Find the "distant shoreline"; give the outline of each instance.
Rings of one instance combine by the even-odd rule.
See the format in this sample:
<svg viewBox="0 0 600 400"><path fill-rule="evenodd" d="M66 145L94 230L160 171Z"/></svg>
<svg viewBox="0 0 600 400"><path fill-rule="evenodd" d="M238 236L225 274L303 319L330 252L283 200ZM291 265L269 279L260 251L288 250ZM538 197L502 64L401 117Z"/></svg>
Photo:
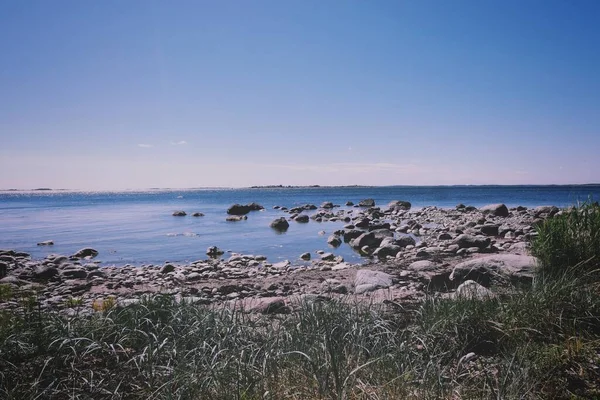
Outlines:
<svg viewBox="0 0 600 400"><path fill-rule="evenodd" d="M456 188L509 187L599 187L600 183L593 183L577 184L572 184L472 184L440 185L260 185L245 187L204 187L182 188L150 188L128 189L90 189L44 188L22 189L12 188L4 189L0 189L0 193L29 192L96 192L100 193L104 192L108 193L123 192L153 192L176 191L215 190L237 190L270 189L333 189L356 188Z"/></svg>

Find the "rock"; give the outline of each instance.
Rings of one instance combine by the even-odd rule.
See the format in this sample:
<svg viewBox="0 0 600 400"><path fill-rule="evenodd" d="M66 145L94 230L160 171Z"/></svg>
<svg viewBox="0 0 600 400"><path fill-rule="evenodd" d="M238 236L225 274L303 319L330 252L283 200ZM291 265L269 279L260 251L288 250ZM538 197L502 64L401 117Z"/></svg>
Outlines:
<svg viewBox="0 0 600 400"><path fill-rule="evenodd" d="M365 246L374 248L378 247L381 243L384 237L380 235L377 231L372 231L370 232L364 233L359 236L351 241L350 240L350 244L353 248L357 249L361 249ZM390 233L389 237L393 237L393 232L389 231Z"/></svg>
<svg viewBox="0 0 600 400"><path fill-rule="evenodd" d="M10 275L9 275L0 279L0 284L16 286L21 286L27 283L26 281L21 280L14 276Z"/></svg>
<svg viewBox="0 0 600 400"><path fill-rule="evenodd" d="M539 217L543 215L544 214L551 217L555 215L559 210L557 207L553 206L539 206L535 208L534 208L533 212L535 217Z"/></svg>
<svg viewBox="0 0 600 400"><path fill-rule="evenodd" d="M437 239L440 240L452 240L452 235L448 233L442 233L438 235Z"/></svg>
<svg viewBox="0 0 600 400"><path fill-rule="evenodd" d="M276 314L287 313L291 310L286 306L285 299L281 297L277 297L275 298L265 298L257 299L250 305L249 310L251 312L265 314Z"/></svg>
<svg viewBox="0 0 600 400"><path fill-rule="evenodd" d="M279 231L285 231L289 228L289 224L285 217L281 217L276 219L271 222L270 227Z"/></svg>
<svg viewBox="0 0 600 400"><path fill-rule="evenodd" d="M160 272L161 274L165 274L176 271L175 270L175 267L171 264L166 264L161 268Z"/></svg>
<svg viewBox="0 0 600 400"><path fill-rule="evenodd" d="M306 252L300 255L300 259L307 261L311 259L311 254L308 252Z"/></svg>
<svg viewBox="0 0 600 400"><path fill-rule="evenodd" d="M87 272L85 269L78 267L74 267L76 268L70 268L61 270L60 273L61 277L65 279L83 279L87 278Z"/></svg>
<svg viewBox="0 0 600 400"><path fill-rule="evenodd" d="M351 201L348 201L344 204L347 206L352 206L355 204Z"/></svg>
<svg viewBox="0 0 600 400"><path fill-rule="evenodd" d="M458 286L453 296L455 299L478 300L486 300L496 297L490 290L476 282L472 280L467 280Z"/></svg>
<svg viewBox="0 0 600 400"><path fill-rule="evenodd" d="M532 282L537 262L535 257L511 254L504 254L500 255L493 255L476 258L457 264L450 275L450 279L454 281L461 282L468 280L473 280L487 286L494 280L507 280L514 283L524 283L528 284Z"/></svg>
<svg viewBox="0 0 600 400"><path fill-rule="evenodd" d="M498 236L499 234L499 227L498 225L490 224L485 224L487 225L482 225L480 228L481 233L488 236Z"/></svg>
<svg viewBox="0 0 600 400"><path fill-rule="evenodd" d="M265 208L264 207L256 203L250 203L246 205L236 204L235 204L229 207L227 211L227 214L234 215L243 215L247 214L251 211L257 211L262 210Z"/></svg>
<svg viewBox="0 0 600 400"><path fill-rule="evenodd" d="M330 235L327 241L327 243L330 245L334 247L338 247L341 245L342 241L339 236L335 235Z"/></svg>
<svg viewBox="0 0 600 400"><path fill-rule="evenodd" d="M413 247L416 243L415 238L409 235L402 235L398 237L398 238L395 242L398 246L403 247L410 246L408 245L413 245Z"/></svg>
<svg viewBox="0 0 600 400"><path fill-rule="evenodd" d="M335 259L335 255L332 253L325 253L321 255L321 259L325 261L333 261Z"/></svg>
<svg viewBox="0 0 600 400"><path fill-rule="evenodd" d="M305 214L300 214L294 219L296 222L303 223L308 223L309 221L309 216Z"/></svg>
<svg viewBox="0 0 600 400"><path fill-rule="evenodd" d="M224 251L220 249L216 246L212 246L207 249L206 254L210 256L211 257L217 257L225 253L224 252Z"/></svg>
<svg viewBox="0 0 600 400"><path fill-rule="evenodd" d="M227 217L226 216L226 221L231 222L235 222L245 220L247 220L247 216L245 215L231 215Z"/></svg>
<svg viewBox="0 0 600 400"><path fill-rule="evenodd" d="M326 209L330 209L334 207L333 203L331 202L323 202L320 207Z"/></svg>
<svg viewBox="0 0 600 400"><path fill-rule="evenodd" d="M44 241L37 243L37 246L50 246L54 245L54 242L51 240L48 240Z"/></svg>
<svg viewBox="0 0 600 400"><path fill-rule="evenodd" d="M33 273L33 278L37 280L48 280L53 278L59 274L59 270L55 267L49 266L43 266L41 265L34 268Z"/></svg>
<svg viewBox="0 0 600 400"><path fill-rule="evenodd" d="M456 238L455 243L458 244L459 248L469 248L476 247L480 249L488 247L491 242L490 238L483 238L470 235L466 234L461 234Z"/></svg>
<svg viewBox="0 0 600 400"><path fill-rule="evenodd" d="M395 256L402 250L401 246L388 242L384 244L382 241L382 244L374 251L372 255L376 257L383 258L389 256Z"/></svg>
<svg viewBox="0 0 600 400"><path fill-rule="evenodd" d="M182 216L186 216L187 215L185 211L179 210L180 211L176 211L171 215L175 216L179 216L178 217Z"/></svg>
<svg viewBox="0 0 600 400"><path fill-rule="evenodd" d="M196 217L203 217L204 215L204 214L200 212L196 212L191 216Z"/></svg>
<svg viewBox="0 0 600 400"><path fill-rule="evenodd" d="M485 214L491 214L495 216L502 217L508 217L509 215L509 211L505 204L491 204L480 208L480 211Z"/></svg>
<svg viewBox="0 0 600 400"><path fill-rule="evenodd" d="M355 292L356 294L360 294L382 288L386 288L391 287L393 283L392 276L386 273L380 271L376 271L362 269L357 270L356 275L354 280Z"/></svg>
<svg viewBox="0 0 600 400"><path fill-rule="evenodd" d="M373 207L375 206L375 202L374 199L368 198L370 199L364 199L360 201L358 205L361 207Z"/></svg>
<svg viewBox="0 0 600 400"><path fill-rule="evenodd" d="M91 258L95 258L99 253L98 251L92 248L84 248L82 249L81 249L72 256L72 257L83 258L89 257Z"/></svg>
<svg viewBox="0 0 600 400"><path fill-rule="evenodd" d="M403 201L398 200L394 201L393 201L388 204L388 209L393 210L410 210L411 206L411 203L407 201Z"/></svg>
<svg viewBox="0 0 600 400"><path fill-rule="evenodd" d="M3 278L7 276L8 270L8 264L0 261L0 278Z"/></svg>

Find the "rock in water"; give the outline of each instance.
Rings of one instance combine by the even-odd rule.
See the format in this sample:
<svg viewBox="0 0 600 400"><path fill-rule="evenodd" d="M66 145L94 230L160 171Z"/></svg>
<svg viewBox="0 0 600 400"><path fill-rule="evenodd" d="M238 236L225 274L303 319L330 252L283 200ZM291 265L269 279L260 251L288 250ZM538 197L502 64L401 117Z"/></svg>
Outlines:
<svg viewBox="0 0 600 400"><path fill-rule="evenodd" d="M83 258L87 257L94 258L100 253L96 250L92 248L83 248L74 254L72 257Z"/></svg>
<svg viewBox="0 0 600 400"><path fill-rule="evenodd" d="M48 241L44 241L37 243L37 246L50 246L54 245L54 242L51 240L46 240Z"/></svg>
<svg viewBox="0 0 600 400"><path fill-rule="evenodd" d="M362 207L373 207L375 206L375 202L374 199L368 198L370 199L364 199L359 202L359 206Z"/></svg>
<svg viewBox="0 0 600 400"><path fill-rule="evenodd" d="M226 216L226 221L233 222L245 220L247 220L247 216L245 215L231 215L227 217Z"/></svg>
<svg viewBox="0 0 600 400"><path fill-rule="evenodd" d="M180 211L176 211L171 215L175 216L179 216L178 217L182 216L186 216L187 215L185 211L179 210Z"/></svg>
<svg viewBox="0 0 600 400"><path fill-rule="evenodd" d="M301 254L300 257L301 259L306 261L311 259L311 254L308 252Z"/></svg>
<svg viewBox="0 0 600 400"><path fill-rule="evenodd" d="M216 246L212 246L207 249L206 254L211 257L217 257L225 253L224 252L224 251L220 249Z"/></svg>
<svg viewBox="0 0 600 400"><path fill-rule="evenodd" d="M270 227L279 231L284 231L288 229L289 228L289 224L285 217L281 217L276 219L271 222Z"/></svg>
<svg viewBox="0 0 600 400"><path fill-rule="evenodd" d="M305 214L299 214L294 220L297 222L304 223L308 223L309 221L309 216Z"/></svg>
<svg viewBox="0 0 600 400"><path fill-rule="evenodd" d="M491 204L485 206L480 209L481 212L485 214L491 214L495 216L504 217L508 217L509 215L509 211L505 204Z"/></svg>
<svg viewBox="0 0 600 400"><path fill-rule="evenodd" d="M203 217L204 215L204 214L200 212L196 212L191 216L196 217Z"/></svg>
<svg viewBox="0 0 600 400"><path fill-rule="evenodd" d="M335 235L330 235L327 241L327 243L330 245L334 247L338 247L341 245L342 241L339 236Z"/></svg>
<svg viewBox="0 0 600 400"><path fill-rule="evenodd" d="M397 201L393 201L388 204L388 208L392 210L410 210L411 206L411 202L405 201L395 200Z"/></svg>
<svg viewBox="0 0 600 400"><path fill-rule="evenodd" d="M253 202L246 205L236 204L232 205L227 211L228 214L233 215L243 215L247 214L251 211L257 211L262 210L265 208L261 205Z"/></svg>

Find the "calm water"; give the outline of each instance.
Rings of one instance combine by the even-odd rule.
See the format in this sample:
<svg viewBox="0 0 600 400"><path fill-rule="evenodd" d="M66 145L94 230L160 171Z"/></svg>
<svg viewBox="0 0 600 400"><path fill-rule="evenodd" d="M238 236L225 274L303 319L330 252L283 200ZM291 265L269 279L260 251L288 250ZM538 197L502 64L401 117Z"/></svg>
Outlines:
<svg viewBox="0 0 600 400"><path fill-rule="evenodd" d="M206 258L205 252L208 246L216 245L225 250L246 254L265 255L273 262L285 259L296 261L302 252L323 249L344 256L347 261L361 260L346 244L335 250L328 248L326 241L328 234L343 226L342 222L317 223L311 220L307 225L290 221L290 229L282 235L269 228L270 221L276 217L289 215L271 208L275 205L290 207L310 203L320 205L324 200L343 205L348 201L357 202L365 198L374 198L377 204L384 206L393 200L409 200L415 209L432 205L449 209L459 203L476 206L501 202L510 207L519 205L528 206L548 205L567 206L592 198L598 200L600 193L600 186L591 186L389 187L361 188L172 190L135 192L0 192L0 247L29 252L36 258L52 253L70 254L83 247L91 246L100 252L99 258L105 265L130 263L137 264L170 262L187 262ZM264 206L266 211L249 213L247 221L225 222L227 207L235 203L246 203L254 201ZM205 213L205 217L174 217L170 214L176 210L183 210L190 214L197 211ZM53 240L56 245L48 247L35 246L38 241ZM318 235L323 229L327 235Z"/></svg>

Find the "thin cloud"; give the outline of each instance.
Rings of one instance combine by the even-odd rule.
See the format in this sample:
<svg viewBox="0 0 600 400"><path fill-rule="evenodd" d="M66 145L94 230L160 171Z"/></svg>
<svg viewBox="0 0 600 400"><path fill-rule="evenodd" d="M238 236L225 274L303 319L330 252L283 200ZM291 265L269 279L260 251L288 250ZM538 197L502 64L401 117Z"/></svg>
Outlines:
<svg viewBox="0 0 600 400"><path fill-rule="evenodd" d="M170 142L172 146L173 145L185 145L188 143L184 140L183 140L176 142L172 141Z"/></svg>
<svg viewBox="0 0 600 400"><path fill-rule="evenodd" d="M138 144L138 147L145 148L151 148L154 146L150 144Z"/></svg>

